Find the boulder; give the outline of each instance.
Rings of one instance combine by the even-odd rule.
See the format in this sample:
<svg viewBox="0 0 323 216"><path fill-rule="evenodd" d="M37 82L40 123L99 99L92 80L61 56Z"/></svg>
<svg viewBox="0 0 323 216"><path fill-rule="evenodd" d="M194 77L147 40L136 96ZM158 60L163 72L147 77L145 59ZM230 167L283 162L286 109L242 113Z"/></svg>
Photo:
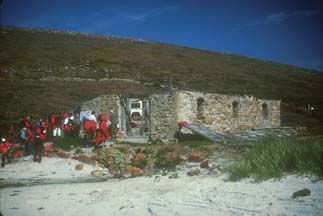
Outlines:
<svg viewBox="0 0 323 216"><path fill-rule="evenodd" d="M209 161L207 160L204 161L200 163L200 168L203 168L208 169L209 167Z"/></svg>
<svg viewBox="0 0 323 216"><path fill-rule="evenodd" d="M112 175L116 175L120 173L120 170L118 165L113 165L115 164L111 165L107 168L109 168L109 171Z"/></svg>
<svg viewBox="0 0 323 216"><path fill-rule="evenodd" d="M311 192L309 189L305 188L304 189L297 191L293 193L292 198L295 198L308 196L312 193Z"/></svg>
<svg viewBox="0 0 323 216"><path fill-rule="evenodd" d="M84 164L77 164L75 167L76 170L79 171L83 169L84 168Z"/></svg>
<svg viewBox="0 0 323 216"><path fill-rule="evenodd" d="M138 160L137 161L146 157L145 156L144 154L140 152L141 153L137 153L134 159L134 160Z"/></svg>
<svg viewBox="0 0 323 216"><path fill-rule="evenodd" d="M200 161L202 159L203 155L201 152L193 151L189 156L189 160L192 161Z"/></svg>
<svg viewBox="0 0 323 216"><path fill-rule="evenodd" d="M177 161L180 162L187 160L187 157L186 156L182 154L178 154L176 158Z"/></svg>
<svg viewBox="0 0 323 216"><path fill-rule="evenodd" d="M88 164L92 164L95 163L95 160L85 155L80 155L76 157L73 157L81 162Z"/></svg>
<svg viewBox="0 0 323 216"><path fill-rule="evenodd" d="M191 170L187 173L187 175L192 176L199 175L201 173L199 168L195 168Z"/></svg>
<svg viewBox="0 0 323 216"><path fill-rule="evenodd" d="M132 166L128 166L127 169L130 174L134 177L138 176L142 176L144 173L145 172L141 169L137 167Z"/></svg>

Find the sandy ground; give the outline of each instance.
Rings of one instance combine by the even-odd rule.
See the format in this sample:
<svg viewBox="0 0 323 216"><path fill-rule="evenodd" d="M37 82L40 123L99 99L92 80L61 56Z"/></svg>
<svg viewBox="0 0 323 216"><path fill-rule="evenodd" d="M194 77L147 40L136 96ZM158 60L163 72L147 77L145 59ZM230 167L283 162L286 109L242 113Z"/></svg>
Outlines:
<svg viewBox="0 0 323 216"><path fill-rule="evenodd" d="M0 212L5 216L19 215L23 216L52 215L76 215L81 216L94 215L202 215L323 215L323 181L313 181L314 177L300 177L292 175L278 180L269 180L259 183L254 183L249 179L236 182L230 182L226 181L225 175L215 176L203 174L199 176L190 177L180 173L179 178L171 179L167 176L156 175L151 177L143 177L120 180L110 179L104 182L39 185L19 187L8 187L0 190ZM97 167L85 165L83 170L77 172L74 167L80 163L69 159L47 158L40 164L34 163L28 158L0 169L0 178L7 180L32 179L30 178L65 180L89 177L89 172ZM310 196L295 198L291 198L293 193L307 187L311 192Z"/></svg>

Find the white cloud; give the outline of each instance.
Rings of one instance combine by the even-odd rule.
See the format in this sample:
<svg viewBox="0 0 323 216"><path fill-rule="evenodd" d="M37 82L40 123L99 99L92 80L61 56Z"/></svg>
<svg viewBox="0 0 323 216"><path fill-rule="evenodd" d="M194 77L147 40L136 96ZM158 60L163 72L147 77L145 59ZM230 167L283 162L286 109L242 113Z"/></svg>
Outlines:
<svg viewBox="0 0 323 216"><path fill-rule="evenodd" d="M253 26L270 24L275 23L281 23L285 21L294 17L310 17L315 16L319 14L319 12L314 10L297 10L290 13L287 13L283 12L271 14L263 18L249 22L242 24L242 26Z"/></svg>

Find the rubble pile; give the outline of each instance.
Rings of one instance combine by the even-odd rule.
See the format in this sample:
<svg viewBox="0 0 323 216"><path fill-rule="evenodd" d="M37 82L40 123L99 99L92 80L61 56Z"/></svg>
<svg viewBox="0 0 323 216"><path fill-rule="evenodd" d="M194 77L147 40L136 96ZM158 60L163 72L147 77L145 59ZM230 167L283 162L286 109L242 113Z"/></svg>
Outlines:
<svg viewBox="0 0 323 216"><path fill-rule="evenodd" d="M97 165L103 169L108 171L110 175L104 175L113 178L125 178L143 176L151 176L160 173L164 176L168 174L172 175L176 174L176 170L179 170L178 166L184 166L183 163L190 163L196 165L194 168L205 170L210 169L209 162L206 158L206 154L200 152L192 149L185 149L174 146L140 146L136 147L122 146L115 146L111 147L103 148L93 151L91 155L87 155L82 153L73 155L72 158L77 160L83 163ZM202 172L194 172L194 176L199 174ZM185 173L190 172L186 170L181 170ZM97 170L95 174L99 174ZM59 157L59 154L55 155ZM192 167L188 168L192 170Z"/></svg>

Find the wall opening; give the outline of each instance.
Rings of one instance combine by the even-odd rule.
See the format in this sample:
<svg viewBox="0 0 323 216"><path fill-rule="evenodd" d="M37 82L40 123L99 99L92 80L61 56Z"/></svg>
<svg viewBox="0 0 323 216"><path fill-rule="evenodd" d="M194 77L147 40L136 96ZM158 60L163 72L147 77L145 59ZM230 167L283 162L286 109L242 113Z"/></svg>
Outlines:
<svg viewBox="0 0 323 216"><path fill-rule="evenodd" d="M265 103L263 103L262 106L262 111L263 119L268 119L268 105Z"/></svg>
<svg viewBox="0 0 323 216"><path fill-rule="evenodd" d="M205 100L202 98L198 98L197 101L197 119L204 119L204 114L205 104Z"/></svg>
<svg viewBox="0 0 323 216"><path fill-rule="evenodd" d="M232 106L233 117L238 117L239 115L239 102L235 101L233 101Z"/></svg>

